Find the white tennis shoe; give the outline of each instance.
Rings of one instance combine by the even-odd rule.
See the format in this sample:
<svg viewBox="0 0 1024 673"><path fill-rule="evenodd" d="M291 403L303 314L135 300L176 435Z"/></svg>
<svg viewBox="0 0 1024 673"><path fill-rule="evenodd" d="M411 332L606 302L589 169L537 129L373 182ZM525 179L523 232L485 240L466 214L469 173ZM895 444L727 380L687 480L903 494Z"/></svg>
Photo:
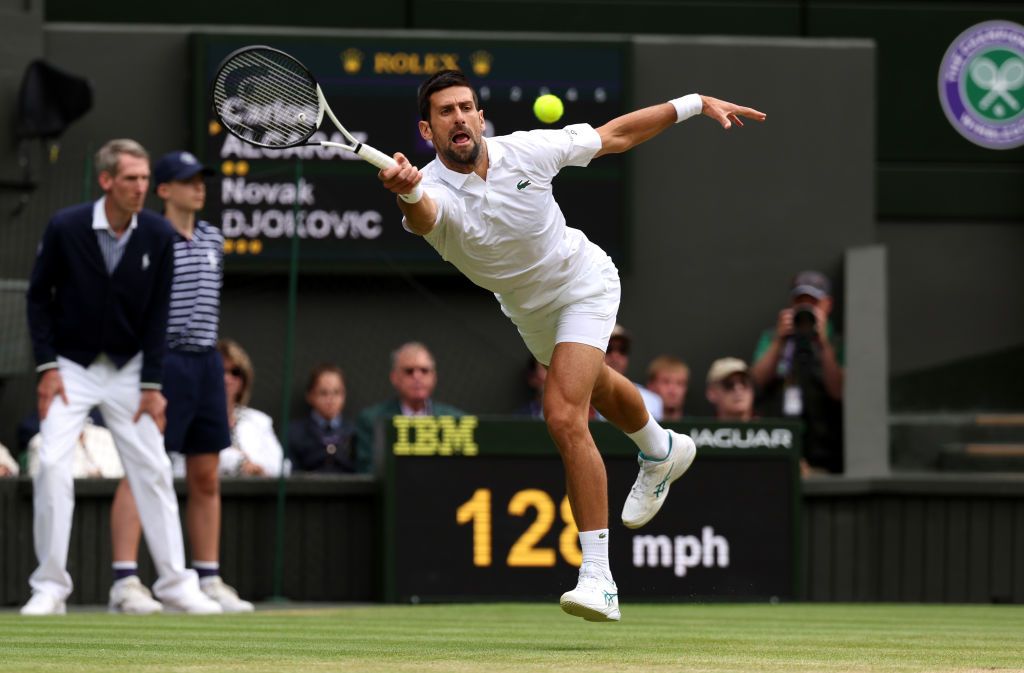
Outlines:
<svg viewBox="0 0 1024 673"><path fill-rule="evenodd" d="M614 581L589 563L584 563L581 567L576 588L563 594L560 600L560 606L564 612L594 622L619 621L621 617L618 602L618 590Z"/></svg>
<svg viewBox="0 0 1024 673"><path fill-rule="evenodd" d="M225 612L220 604L197 589L187 589L179 595L172 597L161 597L162 604L167 612L185 613L195 615L218 614Z"/></svg>
<svg viewBox="0 0 1024 673"><path fill-rule="evenodd" d="M638 476L624 504L622 515L622 522L627 528L636 529L648 523L659 511L668 495L671 484L685 473L692 463L696 455L696 446L692 439L687 435L668 430L669 440L669 453L666 458L659 460L647 459L641 453L637 458L640 468Z"/></svg>
<svg viewBox="0 0 1024 673"><path fill-rule="evenodd" d="M200 587L204 594L219 604L225 613L254 612L254 604L240 598L236 590L225 582L218 576L200 579Z"/></svg>
<svg viewBox="0 0 1024 673"><path fill-rule="evenodd" d="M24 616L39 616L62 615L66 614L66 602L49 594L41 591L34 591L29 601L20 609L20 614Z"/></svg>
<svg viewBox="0 0 1024 673"><path fill-rule="evenodd" d="M112 585L109 594L108 611L112 613L120 613L138 615L145 615L162 612L163 608L162 604L154 599L150 591L142 583L138 577L133 575L116 581Z"/></svg>

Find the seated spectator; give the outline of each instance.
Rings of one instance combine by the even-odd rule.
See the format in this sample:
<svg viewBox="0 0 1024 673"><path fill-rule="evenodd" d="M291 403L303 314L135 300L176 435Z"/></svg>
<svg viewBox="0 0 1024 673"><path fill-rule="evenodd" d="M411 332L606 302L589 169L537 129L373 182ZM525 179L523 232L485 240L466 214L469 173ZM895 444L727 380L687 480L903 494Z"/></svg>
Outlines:
<svg viewBox="0 0 1024 673"><path fill-rule="evenodd" d="M6 447L0 443L0 478L5 477L17 477L19 474L19 467L17 462Z"/></svg>
<svg viewBox="0 0 1024 673"><path fill-rule="evenodd" d="M629 357L632 341L631 335L621 324L616 324L613 328L606 352L605 361L610 368L628 378ZM634 383L640 393L646 407L651 416L657 421L662 421L664 409L661 397L638 383ZM595 418L604 420L598 413Z"/></svg>
<svg viewBox="0 0 1024 673"><path fill-rule="evenodd" d="M396 393L396 397L361 411L356 424L356 463L358 472L370 472L373 468L373 435L376 420L383 417L389 418L400 415L405 416L463 416L464 412L452 406L434 400L432 396L437 384L435 360L427 347L420 342L409 342L402 345L391 354L390 381Z"/></svg>
<svg viewBox="0 0 1024 673"><path fill-rule="evenodd" d="M224 363L224 379L227 398L228 423L231 430L232 445L219 453L221 475L268 477L279 477L284 467L283 450L275 434L270 416L248 406L254 378L254 370L249 356L238 343L230 339L221 339L217 344Z"/></svg>
<svg viewBox="0 0 1024 673"><path fill-rule="evenodd" d="M663 405L662 421L676 421L682 419L690 372L689 367L679 358L668 355L663 355L652 360L648 367L647 380L647 388L661 398Z"/></svg>
<svg viewBox="0 0 1024 673"><path fill-rule="evenodd" d="M351 473L356 471L352 425L345 422L342 416L346 398L346 389L343 371L334 364L319 364L311 371L306 388L306 400L311 410L307 417L293 420L290 425L289 440L290 457L296 470L326 473Z"/></svg>
<svg viewBox="0 0 1024 673"><path fill-rule="evenodd" d="M804 423L803 445L806 470L841 472L843 467L842 430L842 395L844 375L841 341L829 319L833 306L830 283L827 277L817 271L803 271L794 278L789 295L788 306L780 310L775 327L764 331L756 348L750 373L758 391L757 407L762 415L798 418Z"/></svg>
<svg viewBox="0 0 1024 673"><path fill-rule="evenodd" d="M525 381L528 388L531 392L531 396L528 402L517 410L516 414L538 419L543 419L543 392L547 374L547 369L530 354L527 361L525 371Z"/></svg>
<svg viewBox="0 0 1024 673"><path fill-rule="evenodd" d="M72 461L72 477L77 479L84 478L112 478L119 479L126 476L111 432L106 428L95 424L88 418L75 446ZM43 437L38 433L28 443L28 472L33 477L37 474L39 467L38 453Z"/></svg>
<svg viewBox="0 0 1024 673"><path fill-rule="evenodd" d="M34 410L22 418L18 424L16 433L18 446L17 447L19 454L27 452L29 443L40 431L40 423L38 410ZM101 427L106 427L98 407L93 407L89 413L89 417L94 425Z"/></svg>
<svg viewBox="0 0 1024 673"><path fill-rule="evenodd" d="M748 366L743 360L731 357L715 360L709 370L706 383L706 397L715 409L715 419L726 421L741 421L745 422L753 420L754 389Z"/></svg>

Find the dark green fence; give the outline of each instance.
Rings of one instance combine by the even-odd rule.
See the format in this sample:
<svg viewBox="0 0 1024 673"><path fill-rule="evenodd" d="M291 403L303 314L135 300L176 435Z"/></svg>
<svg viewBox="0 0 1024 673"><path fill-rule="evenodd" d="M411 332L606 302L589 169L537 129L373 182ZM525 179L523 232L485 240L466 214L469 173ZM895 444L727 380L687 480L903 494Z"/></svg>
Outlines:
<svg viewBox="0 0 1024 673"><path fill-rule="evenodd" d="M822 601L1000 602L1024 604L1024 478L1020 475L941 475L862 480L838 477L804 480L795 536L800 544L790 561L803 570L792 594L798 599ZM410 578L386 577L385 541L397 529L385 525L383 483L367 477L292 478L287 481L283 537L283 596L296 601L382 601L387 579L394 597L412 599L401 591ZM430 456L427 440L409 442L408 466L459 459L477 480L470 491L491 487L493 512L507 521L493 523L495 532L514 518L519 522L510 539L493 537L495 566L506 564L510 546L523 530L536 522L531 508L525 518L508 513L509 497L527 488L562 497L550 480L561 477L558 456L528 450L523 456L529 464L510 467L508 473L497 478L482 467L517 451L516 443L543 430L543 426L481 421L468 444L464 433L457 444L460 454L472 444L481 452L474 457L453 458L456 444L444 446L442 430ZM274 595L274 558L277 482L273 480L230 480L223 483L222 574L248 598L262 601ZM76 481L77 502L69 565L76 587L71 601L80 604L106 603L110 581L109 508L116 481ZM715 489L721 493L703 498L709 511L713 500L735 504L748 496L749 484L738 477L756 464L769 468L771 447L739 447L736 440L753 441L760 426L710 428L704 439L722 445L704 450L665 508L686 503L692 491ZM35 565L32 543L32 484L28 478L0 480L0 605L15 606L28 598L27 580ZM700 511L663 513L648 527L652 533L669 535L658 521L683 521L680 533L700 538ZM445 484L437 483L416 501L402 505L407 520L421 510L429 515ZM556 506L551 539L542 538L533 550L550 548L556 557L570 548L561 544L562 520ZM633 467L621 465L620 450L613 448L607 461L615 483L632 481ZM455 510L434 525L454 528L460 545L472 539L472 520L458 528ZM790 488L784 475L761 479L764 501L777 501L778 490ZM472 599L495 594L467 574L465 594L448 598ZM769 511L743 509L752 526L779 527ZM672 599L689 601L698 591L698 572L712 569L693 567L688 574L694 591L679 590ZM531 481L499 493L501 478L520 475ZM529 597L538 598L561 589L556 577L554 586L531 587ZM763 547L759 553L770 559L786 551L788 543L781 540L779 548ZM153 581L152 566L144 552L141 564L144 580ZM613 520L625 493L612 491ZM574 569L558 560L559 572L571 580ZM438 550L426 544L415 553L425 558ZM616 560L624 579L629 558ZM675 564L660 569L668 582ZM744 467L742 451L751 451L750 465ZM729 469L736 468L737 481L728 483ZM623 590L642 595L639 585ZM651 568L630 568L628 572L647 572ZM185 495L184 484L177 484L180 498Z"/></svg>
<svg viewBox="0 0 1024 673"><path fill-rule="evenodd" d="M282 594L290 599L305 601L371 601L380 597L378 482L363 477L291 478L286 485L287 504L284 517ZM275 594L274 577L275 534L278 488L276 479L243 480L235 479L222 481L222 511L221 562L222 576L246 598L266 600ZM112 578L109 515L117 480L76 480L77 497L68 567L76 587L70 601L77 604L105 603ZM29 478L0 480L0 605L14 605L28 599L28 579L35 566L32 538L32 484ZM147 583L156 578L144 544L140 556L140 574ZM176 484L184 516L186 487L181 481Z"/></svg>

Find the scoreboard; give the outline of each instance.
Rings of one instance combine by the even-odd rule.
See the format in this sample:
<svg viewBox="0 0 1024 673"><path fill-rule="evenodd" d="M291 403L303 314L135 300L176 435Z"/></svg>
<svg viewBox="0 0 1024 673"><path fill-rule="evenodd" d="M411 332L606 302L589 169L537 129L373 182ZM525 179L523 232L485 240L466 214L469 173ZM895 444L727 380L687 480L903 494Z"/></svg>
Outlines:
<svg viewBox="0 0 1024 673"><path fill-rule="evenodd" d="M404 602L466 600L551 599L575 585L581 554L575 522L566 496L562 463L542 421L485 419L469 418L394 417L378 430L385 456L385 599ZM619 520L621 506L637 474L636 445L607 422L590 424L607 467L610 515L609 557L624 602L697 599L728 600L788 599L796 597L798 582L797 526L799 519L799 484L800 424L784 420L730 425L701 419L671 426L694 437L699 456L685 476L673 485L669 498L654 520L639 530L626 529Z"/></svg>
<svg viewBox="0 0 1024 673"><path fill-rule="evenodd" d="M493 37L448 39L385 37L254 36L201 34L194 36L193 132L197 156L219 172L209 190L204 217L225 233L226 271L259 271L288 267L292 237L298 236L300 268L305 271L330 272L453 271L428 244L401 228L401 215L391 194L380 186L375 169L348 151L312 146L273 151L250 146L223 130L211 111L209 90L219 62L235 48L263 43L290 53L306 65L319 82L332 109L355 137L390 155L399 150L420 168L434 158L434 149L418 133L417 86L431 74L447 67L464 71L476 87L486 122L485 136L538 128L554 128L587 121L596 127L626 111L625 72L628 54L626 41L512 41ZM555 180L555 195L570 225L581 230L622 265L626 246L626 163L622 155L608 155L586 168L569 167ZM565 103L564 118L549 126L532 115L533 100L544 92L557 94ZM339 134L329 123L313 139L328 139Z"/></svg>

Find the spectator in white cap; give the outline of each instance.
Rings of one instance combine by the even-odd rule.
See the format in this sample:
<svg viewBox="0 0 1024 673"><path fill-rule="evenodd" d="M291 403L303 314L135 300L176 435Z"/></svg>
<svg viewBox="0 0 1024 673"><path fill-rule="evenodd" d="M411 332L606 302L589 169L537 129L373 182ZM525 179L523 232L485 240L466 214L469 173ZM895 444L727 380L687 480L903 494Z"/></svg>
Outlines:
<svg viewBox="0 0 1024 673"><path fill-rule="evenodd" d="M712 364L707 375L706 386L706 397L715 409L715 415L718 420L747 422L754 418L754 389L748 366L743 360L733 357L716 359Z"/></svg>
<svg viewBox="0 0 1024 673"><path fill-rule="evenodd" d="M802 271L792 281L788 306L779 311L776 326L764 332L756 348L750 373L758 391L757 407L762 416L781 416L798 418L804 423L804 473L823 472L841 473L843 468L842 439L842 394L844 375L841 341L829 319L833 306L830 281L824 274L816 271Z"/></svg>

